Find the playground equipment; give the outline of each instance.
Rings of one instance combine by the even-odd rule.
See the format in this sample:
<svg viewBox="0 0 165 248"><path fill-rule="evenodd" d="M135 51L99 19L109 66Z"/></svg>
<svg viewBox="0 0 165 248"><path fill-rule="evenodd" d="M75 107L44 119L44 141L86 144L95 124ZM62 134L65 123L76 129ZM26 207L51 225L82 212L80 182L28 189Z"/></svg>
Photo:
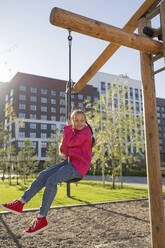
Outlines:
<svg viewBox="0 0 165 248"><path fill-rule="evenodd" d="M86 72L74 86L75 91L79 92L95 74L116 51L122 45L135 49L140 50L141 71L143 88L144 110L144 125L145 133L146 155L147 174L149 193L149 208L151 232L151 242L153 248L165 248L165 227L164 212L162 192L161 167L160 162L160 156L157 117L154 75L164 70L165 70L165 66L154 72L153 66L154 62L165 56L165 0L146 0L122 29L114 27L110 25L75 14L68 11L57 8L53 8L51 12L50 19L51 24L77 32L97 38L112 42L107 47ZM157 31L151 27L151 19L158 15L160 16L160 27ZM139 31L138 35L132 33L137 27ZM158 40L153 40L152 37L158 37Z"/></svg>

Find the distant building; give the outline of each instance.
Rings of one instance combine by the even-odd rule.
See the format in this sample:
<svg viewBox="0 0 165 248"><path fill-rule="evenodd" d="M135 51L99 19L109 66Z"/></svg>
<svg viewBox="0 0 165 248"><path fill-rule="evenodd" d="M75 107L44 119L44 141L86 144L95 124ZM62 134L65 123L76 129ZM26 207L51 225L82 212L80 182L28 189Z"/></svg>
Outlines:
<svg viewBox="0 0 165 248"><path fill-rule="evenodd" d="M65 115L65 95L66 81L62 80L45 77L23 73L17 73L9 83L1 84L0 82L0 89L4 88L0 92L0 100L2 104L0 104L0 116L1 120L4 119L4 108L10 103L12 106L16 115L16 119L10 122L6 115L5 125L11 133L11 141L15 146L17 150L24 146L24 140L28 139L32 140L32 144L35 149L38 156L38 160L44 161L48 143L56 127L62 130L66 122ZM106 94L107 90L111 87L113 88L116 85L128 85L128 93L125 97L125 104L131 103L134 107L133 115L138 115L139 112L143 112L143 107L142 86L141 81L132 79L125 75L114 75L106 73L98 72L89 82L80 93L72 96L72 108L78 107L84 109L84 100L86 99L93 103L97 103L99 98L102 94ZM157 98L157 110L159 130L160 144L161 158L165 163L165 99ZM113 100L113 104L118 104L121 98L117 97ZM142 135L144 135L143 124L142 124L141 129ZM20 125L21 120L24 120L24 126ZM133 152L133 147L131 147L131 152Z"/></svg>
<svg viewBox="0 0 165 248"><path fill-rule="evenodd" d="M159 98L156 99L157 105L157 115L158 123L159 135L160 151L161 156L161 160L164 166L165 166L165 99Z"/></svg>

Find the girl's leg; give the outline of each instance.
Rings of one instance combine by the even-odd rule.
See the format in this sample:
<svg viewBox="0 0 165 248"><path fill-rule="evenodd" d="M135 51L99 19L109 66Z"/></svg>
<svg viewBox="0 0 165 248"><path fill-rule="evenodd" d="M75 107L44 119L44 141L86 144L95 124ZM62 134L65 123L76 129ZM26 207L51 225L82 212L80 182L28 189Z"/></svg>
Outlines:
<svg viewBox="0 0 165 248"><path fill-rule="evenodd" d="M71 163L66 163L68 164L60 168L59 169L56 173L54 173L48 178L46 183L45 185L45 189L42 202L40 209L40 215L42 216L46 216L53 201L56 195L57 191L57 185L58 183L62 183L63 181L67 181L72 179L75 178L82 178L82 177L78 171L73 167Z"/></svg>
<svg viewBox="0 0 165 248"><path fill-rule="evenodd" d="M54 165L46 169L39 173L38 177L36 178L30 186L24 193L21 198L21 201L25 203L29 201L30 201L30 199L44 187L48 179L52 174L56 174L59 169L67 164L67 161L64 161L64 162L57 164Z"/></svg>

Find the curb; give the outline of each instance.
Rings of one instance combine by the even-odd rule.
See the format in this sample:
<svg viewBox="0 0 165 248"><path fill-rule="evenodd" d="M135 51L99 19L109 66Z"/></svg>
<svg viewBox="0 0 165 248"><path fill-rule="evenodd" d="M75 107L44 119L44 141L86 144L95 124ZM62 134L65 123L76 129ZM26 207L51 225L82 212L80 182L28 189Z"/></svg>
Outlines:
<svg viewBox="0 0 165 248"><path fill-rule="evenodd" d="M137 201L148 200L148 198L141 198L137 199L130 199L126 200L110 201L101 202L91 203L78 204L68 205L64 205L52 207L51 206L50 210L55 209L69 208L78 207L93 206L97 205L110 204L114 204L121 203L130 202ZM34 212L39 210L41 208L33 208L31 209L27 209L23 210L23 213L30 212ZM7 211L0 211L0 215L3 214L8 214L13 212Z"/></svg>

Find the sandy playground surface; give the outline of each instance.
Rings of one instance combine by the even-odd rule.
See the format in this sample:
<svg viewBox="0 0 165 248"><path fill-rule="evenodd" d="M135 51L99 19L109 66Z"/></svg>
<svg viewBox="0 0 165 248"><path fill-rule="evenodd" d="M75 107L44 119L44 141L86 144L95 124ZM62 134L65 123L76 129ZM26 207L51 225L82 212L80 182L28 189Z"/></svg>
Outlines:
<svg viewBox="0 0 165 248"><path fill-rule="evenodd" d="M49 228L43 232L31 237L25 237L23 234L24 229L26 229L36 215L37 211L31 212L25 212L21 215L16 215L11 213L7 214L0 214L0 248L80 248L137 248L150 248L150 228L149 219L148 200L143 200L139 201L135 201L116 203L112 203L97 205L50 209L48 216Z"/></svg>

